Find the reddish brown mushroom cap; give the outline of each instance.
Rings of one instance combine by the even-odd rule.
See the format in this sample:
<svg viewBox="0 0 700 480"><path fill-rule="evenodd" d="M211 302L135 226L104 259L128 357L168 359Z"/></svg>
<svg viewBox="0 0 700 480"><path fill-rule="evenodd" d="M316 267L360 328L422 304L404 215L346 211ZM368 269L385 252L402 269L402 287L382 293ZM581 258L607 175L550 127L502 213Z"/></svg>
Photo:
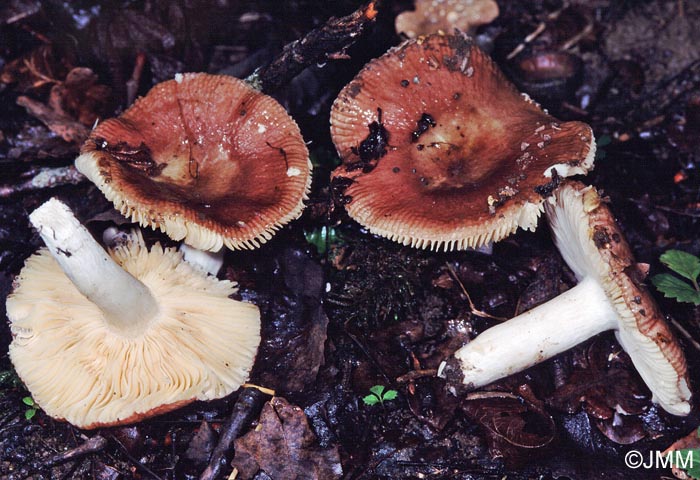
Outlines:
<svg viewBox="0 0 700 480"><path fill-rule="evenodd" d="M176 240L182 239L194 247L207 250L216 250L225 245L230 248L252 248L269 239L276 229L300 215L311 181L308 151L297 126L280 104L233 77L204 74L178 74L175 79L157 85L118 118L107 120L94 129L76 162L77 168L95 183L123 214L142 224L159 228Z"/></svg>
<svg viewBox="0 0 700 480"><path fill-rule="evenodd" d="M333 172L335 191L340 190L350 216L377 234L417 247L448 250L475 247L501 239L519 228L534 229L544 200L561 177L585 173L593 167L595 143L590 126L579 122L559 122L511 85L490 59L466 36L437 34L405 42L367 65L354 80L343 89L333 105L331 120L331 136L344 163Z"/></svg>

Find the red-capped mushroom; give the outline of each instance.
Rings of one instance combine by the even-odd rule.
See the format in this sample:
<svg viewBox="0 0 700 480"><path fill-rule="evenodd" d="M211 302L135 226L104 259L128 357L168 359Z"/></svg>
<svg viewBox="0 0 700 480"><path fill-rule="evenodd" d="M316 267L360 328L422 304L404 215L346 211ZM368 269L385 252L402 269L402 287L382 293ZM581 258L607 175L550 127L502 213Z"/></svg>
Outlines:
<svg viewBox="0 0 700 480"><path fill-rule="evenodd" d="M175 79L157 85L119 117L102 122L92 132L76 161L76 167L96 184L121 213L142 225L161 229L173 239L182 240L198 249L215 251L224 246L232 249L253 248L270 239L276 230L301 214L311 180L311 167L305 143L296 124L277 101L247 86L246 82L227 76L203 74L178 74Z"/></svg>
<svg viewBox="0 0 700 480"><path fill-rule="evenodd" d="M518 227L534 230L543 208L542 203L562 177L586 173L594 166L595 142L590 126L580 122L561 122L546 113L525 95L519 93L484 53L465 35L436 34L406 42L368 64L342 91L334 103L331 115L332 137L343 163L333 173L333 186L351 217L375 233L414 247L449 250L479 247L513 233Z"/></svg>

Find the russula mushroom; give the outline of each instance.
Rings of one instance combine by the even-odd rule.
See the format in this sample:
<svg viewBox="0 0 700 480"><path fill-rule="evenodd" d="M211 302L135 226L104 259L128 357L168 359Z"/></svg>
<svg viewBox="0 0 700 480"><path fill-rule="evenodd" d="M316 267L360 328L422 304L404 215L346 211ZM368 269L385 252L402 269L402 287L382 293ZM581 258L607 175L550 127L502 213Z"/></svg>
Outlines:
<svg viewBox="0 0 700 480"><path fill-rule="evenodd" d="M415 11L408 11L400 13L396 18L395 23L396 32L404 34L410 38L433 33L438 31L451 32L455 29L467 32L473 30L482 25L488 24L498 17L499 13L498 4L493 0L415 0Z"/></svg>
<svg viewBox="0 0 700 480"><path fill-rule="evenodd" d="M443 372L443 376L454 372L463 384L476 388L522 370L571 348L589 338L606 330L612 330L652 393L652 400L673 415L689 414L691 393L688 386L686 364L682 350L651 296L642 284L646 270L635 262L631 252L610 210L602 201L595 189L576 182L567 182L556 191L552 200L546 203L546 211L557 247L579 281L576 286L547 302L512 319L488 329L457 351Z"/></svg>
<svg viewBox="0 0 700 480"><path fill-rule="evenodd" d="M134 422L172 410L193 401L220 398L236 390L248 377L260 340L260 320L257 306L228 298L236 289L234 283L217 279L182 261L182 254L173 248L164 249L157 243L149 251L139 233L107 253L78 221L66 205L52 198L33 212L29 218L48 246L29 258L15 282L15 288L7 300L7 312L13 337L9 353L16 370L37 403L50 416L65 420L81 428L90 428Z"/></svg>
<svg viewBox="0 0 700 480"><path fill-rule="evenodd" d="M343 89L333 105L331 116L331 135L343 163L333 171L332 186L351 217L374 233L414 247L449 250L479 247L507 236L519 228L534 230L543 208L542 203L562 177L586 173L594 166L595 142L590 126L580 122L560 122L546 113L528 97L519 93L484 53L464 34L436 34L406 42L371 62Z"/></svg>
<svg viewBox="0 0 700 480"><path fill-rule="evenodd" d="M311 167L307 148L296 124L278 102L231 76L201 74L177 74L175 79L158 84L119 117L100 123L91 133L75 163L77 168L97 186L121 213L144 226L159 228L172 238L202 250L216 251L225 246L232 249L253 248L270 239L275 231L301 214L311 181Z"/></svg>

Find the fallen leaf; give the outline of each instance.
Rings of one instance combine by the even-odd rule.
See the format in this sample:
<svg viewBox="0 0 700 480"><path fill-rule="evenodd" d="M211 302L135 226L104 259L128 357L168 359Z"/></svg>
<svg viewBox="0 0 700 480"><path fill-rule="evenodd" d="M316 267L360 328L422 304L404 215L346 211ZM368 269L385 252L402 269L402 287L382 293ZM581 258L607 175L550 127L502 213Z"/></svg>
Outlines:
<svg viewBox="0 0 700 480"><path fill-rule="evenodd" d="M98 83L98 77L91 69L83 67L76 67L69 71L64 81L54 85L51 90L49 100L49 107L58 113L66 115L91 128L97 119L103 118L109 114L111 97L111 88Z"/></svg>
<svg viewBox="0 0 700 480"><path fill-rule="evenodd" d="M323 282L323 268L308 255L299 250L287 248L273 258L266 260L259 270L261 279L260 284L267 287L256 291L257 298L249 299L261 307L261 313L264 319L262 339L252 377L254 382L282 392L293 392L302 391L306 385L314 381L324 360L324 350L327 333L328 319L322 308ZM267 301L262 297L269 297Z"/></svg>
<svg viewBox="0 0 700 480"><path fill-rule="evenodd" d="M200 466L208 462L212 452L216 445L218 437L207 421L202 421L201 425L191 440L185 453L185 458Z"/></svg>
<svg viewBox="0 0 700 480"><path fill-rule="evenodd" d="M323 449L319 447L315 436L302 409L289 403L283 397L275 397L264 405L257 428L235 440L235 456L232 463L243 480L252 478L259 470L263 470L268 476L276 480L294 480L298 479L313 480L337 479L343 474L337 447Z"/></svg>
<svg viewBox="0 0 700 480"><path fill-rule="evenodd" d="M53 132L69 143L75 143L79 144L85 141L89 134L89 129L82 124L74 120L67 115L53 110L49 107L41 102L37 101L25 96L18 96L16 103L25 108L30 114L38 119L48 127Z"/></svg>
<svg viewBox="0 0 700 480"><path fill-rule="evenodd" d="M612 418L604 419L595 419L595 424L599 431L609 439L616 443L623 445L628 445L639 441L647 436L642 420L637 416L623 415L616 412Z"/></svg>
<svg viewBox="0 0 700 480"><path fill-rule="evenodd" d="M584 358L569 377L564 385L556 389L548 403L556 408L569 413L575 413L583 406L589 415L599 420L612 419L616 412L632 415L642 413L649 405L649 397L636 375L626 354L620 350L619 346L610 340L597 339L587 348ZM607 429L600 430L605 433Z"/></svg>
<svg viewBox="0 0 700 480"><path fill-rule="evenodd" d="M486 391L472 393L467 396L462 408L465 414L482 426L486 432L490 451L494 457L501 456L511 467L516 466L521 462L530 460L535 451L541 450L548 446L554 440L556 433L556 427L553 419L542 407L531 402L522 397L507 392Z"/></svg>

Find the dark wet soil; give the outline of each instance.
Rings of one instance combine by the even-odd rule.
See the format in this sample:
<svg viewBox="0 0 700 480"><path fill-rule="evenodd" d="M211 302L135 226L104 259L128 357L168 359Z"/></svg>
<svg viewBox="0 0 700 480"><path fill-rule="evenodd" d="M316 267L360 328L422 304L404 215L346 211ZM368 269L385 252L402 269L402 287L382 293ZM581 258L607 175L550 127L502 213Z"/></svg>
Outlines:
<svg viewBox="0 0 700 480"><path fill-rule="evenodd" d="M575 283L553 245L544 221L536 233L520 232L494 246L492 251L439 253L415 250L371 235L344 214L341 202L332 203L329 173L338 162L328 132L329 107L340 89L370 60L401 40L393 31L394 15L411 7L410 1L380 2L377 22L346 52L350 58L313 65L275 94L298 122L311 150L315 184L305 214L255 252L227 252L221 276L239 281L241 297L260 306L263 318L263 341L250 382L272 389L304 412L314 439L302 451L308 470L281 470L299 478L337 478L360 479L589 478L670 478L670 470L628 469L622 460L627 450L660 451L700 425L696 407L687 418L672 417L652 404L647 390L612 334L603 334L543 364L493 384L475 398L451 395L442 380L426 374L473 336L496 322L487 315L507 318L547 300ZM664 271L658 256L672 247L700 255L700 51L697 47L700 7L686 0L562 2L546 0L500 2L500 17L475 32L478 41L517 84L562 120L583 120L592 126L599 144L595 170L584 179L604 192L639 262L649 263L652 274ZM5 298L26 257L42 245L29 226L26 215L52 195L67 201L96 234L110 225L110 205L89 182L42 188L19 188L40 168L70 166L80 146L61 137L15 103L21 94L46 103L51 85L44 77L63 78L70 66L89 67L110 91L72 115L122 111L132 91L143 95L152 85L182 71L210 71L243 77L270 61L283 47L333 16L347 15L360 5L350 1L235 2L167 1L75 2L13 0L0 8L0 277L0 298ZM0 336L0 478L163 478L198 478L240 394L216 401L198 404L128 427L83 431L48 417L40 409L30 421L22 399L30 395L14 374L6 353L10 328L2 326ZM528 83L509 54L543 22L545 30L525 46L522 55L565 50L580 61L581 71L563 85L538 90ZM700 308L668 299L651 289L683 345L695 394L700 356ZM54 464L56 456L98 436L107 440L97 451ZM369 407L361 400L375 384L398 390L397 399ZM140 54L146 65L134 89L127 85ZM156 232L147 232L149 240L170 241ZM227 478L233 469L227 461L219 478ZM254 478L272 478L260 470ZM614 413L619 404L627 414Z"/></svg>

